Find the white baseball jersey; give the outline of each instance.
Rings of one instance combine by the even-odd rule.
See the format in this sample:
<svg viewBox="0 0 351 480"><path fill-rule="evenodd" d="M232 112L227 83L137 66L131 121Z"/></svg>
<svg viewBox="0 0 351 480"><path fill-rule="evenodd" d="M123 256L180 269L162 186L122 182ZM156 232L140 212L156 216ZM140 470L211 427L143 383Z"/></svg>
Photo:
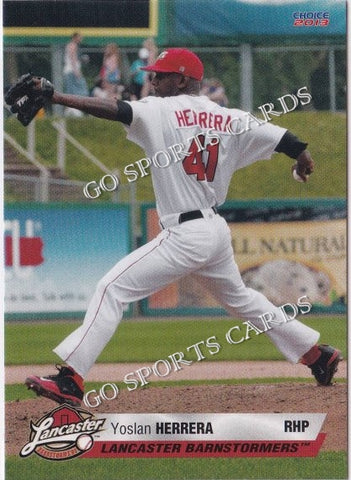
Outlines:
<svg viewBox="0 0 351 480"><path fill-rule="evenodd" d="M286 131L286 129L266 123L241 110L221 107L204 96L181 95L172 97L148 97L140 101L130 102L133 112L132 124L126 128L128 133L127 138L143 148L148 158L152 161L150 166L158 213L160 217L171 214L212 207L224 203L232 175L237 170L259 160L270 159L275 148Z"/></svg>

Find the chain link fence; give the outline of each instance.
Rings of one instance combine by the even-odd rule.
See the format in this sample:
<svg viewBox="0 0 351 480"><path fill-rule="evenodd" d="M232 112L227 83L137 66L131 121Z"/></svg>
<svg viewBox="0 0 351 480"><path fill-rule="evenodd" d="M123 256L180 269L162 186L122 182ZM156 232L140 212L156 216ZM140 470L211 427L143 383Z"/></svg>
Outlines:
<svg viewBox="0 0 351 480"><path fill-rule="evenodd" d="M294 46L289 45L279 46L259 46L245 45L229 47L204 47L194 48L204 62L206 78L217 78L223 83L230 107L242 108L251 110L285 93L292 93L302 86L307 86L313 97L311 108L318 110L340 111L346 109L346 46L342 44ZM63 84L62 78L64 45L54 45L49 47L11 46L4 46L4 82L5 88L24 72L31 71L39 75L50 77L59 90ZM83 65L83 71L91 92L96 83L102 63L103 47L82 47L81 52L87 60ZM139 49L126 47L121 49L121 61L122 83L128 90L130 83L130 66L137 57Z"/></svg>

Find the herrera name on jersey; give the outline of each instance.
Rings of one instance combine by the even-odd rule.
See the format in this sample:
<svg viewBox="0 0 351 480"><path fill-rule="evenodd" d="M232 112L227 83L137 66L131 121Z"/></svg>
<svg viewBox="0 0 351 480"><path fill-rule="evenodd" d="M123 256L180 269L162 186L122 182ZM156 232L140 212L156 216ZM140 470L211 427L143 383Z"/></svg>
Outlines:
<svg viewBox="0 0 351 480"><path fill-rule="evenodd" d="M232 175L235 171L259 160L270 159L276 146L287 130L258 119L248 112L221 107L204 96L181 95L172 97L147 97L143 100L130 102L133 112L133 119L130 126L126 126L128 139L139 145L146 152L146 157L126 166L124 172L130 182L151 174L156 198L156 205L160 217L191 210L211 208L224 202Z"/></svg>

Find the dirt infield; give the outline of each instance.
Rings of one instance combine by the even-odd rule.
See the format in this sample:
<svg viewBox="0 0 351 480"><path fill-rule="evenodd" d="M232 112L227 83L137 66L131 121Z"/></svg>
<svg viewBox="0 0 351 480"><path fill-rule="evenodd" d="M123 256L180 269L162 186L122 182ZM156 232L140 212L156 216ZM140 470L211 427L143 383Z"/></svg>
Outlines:
<svg viewBox="0 0 351 480"><path fill-rule="evenodd" d="M232 385L221 384L217 385L202 385L153 387L152 385L132 391L121 390L115 400L106 401L98 407L88 410L103 413L229 413L297 413L301 412L312 413L326 413L327 415L322 431L327 435L321 451L338 451L347 449L347 387L345 383L336 383L329 387L320 387L312 383L305 383L302 377L301 382L288 382L272 384ZM34 397L30 400L14 401L6 403L6 454L17 455L29 438L29 421L36 421L55 407L56 403L44 398ZM299 377L295 366L291 366L284 362L243 362L237 363L214 362L206 365L206 378L221 378L219 373L224 371L227 377L239 378L238 371L243 372L241 378L274 377L288 377L291 369L292 376ZM119 374L112 380L111 373L116 370L116 366L101 366L97 365L89 377L89 381L118 381ZM33 367L17 367L6 370L6 383L10 383L9 378L15 383L18 374L23 382L23 374L33 373ZM346 377L346 362L341 362L335 379ZM189 369L187 373L202 379L202 372ZM125 365L129 372L134 371L135 365ZM35 373L39 375L43 373L35 367ZM104 368L110 372L107 378ZM44 366L45 373L51 373ZM217 377L213 370L217 370ZM181 379L177 377L171 380Z"/></svg>
<svg viewBox="0 0 351 480"><path fill-rule="evenodd" d="M162 377L153 375L149 377L149 381L166 381L224 379L233 378L237 379L252 378L285 378L289 377L306 378L311 378L310 370L301 364L291 364L285 361L243 361L239 362L221 361L216 361L212 362L197 362L185 367L181 370ZM115 363L113 364L94 364L86 381L95 382L101 381L106 382L116 382L123 381L126 374L133 372L142 367L153 365L149 363ZM27 376L34 374L40 376L55 373L55 368L51 365L38 365L34 367L28 366L15 366L7 367L5 372L6 384L22 383ZM347 363L344 361L339 364L337 373L335 378L346 378L346 371Z"/></svg>

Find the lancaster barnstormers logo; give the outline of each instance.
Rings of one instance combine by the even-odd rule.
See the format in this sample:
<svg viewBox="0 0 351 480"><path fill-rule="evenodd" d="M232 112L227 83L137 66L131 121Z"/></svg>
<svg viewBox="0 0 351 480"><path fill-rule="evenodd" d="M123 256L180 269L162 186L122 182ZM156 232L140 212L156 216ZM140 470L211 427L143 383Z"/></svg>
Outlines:
<svg viewBox="0 0 351 480"><path fill-rule="evenodd" d="M51 460L64 460L76 457L91 449L93 445L94 441L93 435L102 430L104 424L106 419L95 419L92 414L84 410L64 404L60 406L41 418L36 424L31 422L30 440L22 449L20 453L21 458L28 456L33 452L42 457Z"/></svg>

